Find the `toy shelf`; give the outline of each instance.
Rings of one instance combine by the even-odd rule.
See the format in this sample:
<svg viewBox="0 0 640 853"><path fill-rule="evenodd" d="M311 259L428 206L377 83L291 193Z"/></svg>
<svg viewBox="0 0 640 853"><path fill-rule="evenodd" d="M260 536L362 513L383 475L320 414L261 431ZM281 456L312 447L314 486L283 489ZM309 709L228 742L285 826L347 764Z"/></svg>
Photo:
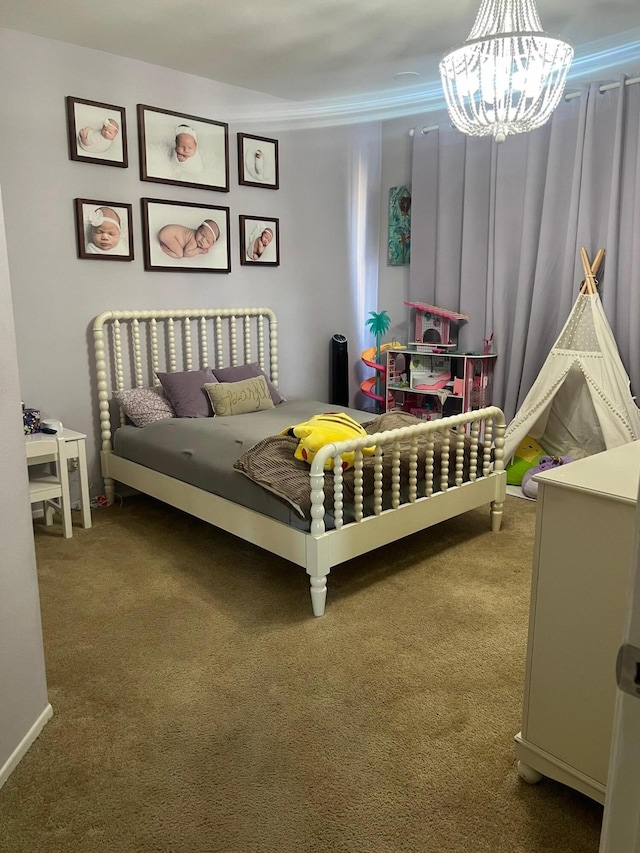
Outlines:
<svg viewBox="0 0 640 853"><path fill-rule="evenodd" d="M387 350L386 381L386 391L387 411L407 411L424 420L432 420L481 408L492 405L493 376L496 354L464 353L449 350L425 352L423 347L418 351L414 348L396 348Z"/></svg>

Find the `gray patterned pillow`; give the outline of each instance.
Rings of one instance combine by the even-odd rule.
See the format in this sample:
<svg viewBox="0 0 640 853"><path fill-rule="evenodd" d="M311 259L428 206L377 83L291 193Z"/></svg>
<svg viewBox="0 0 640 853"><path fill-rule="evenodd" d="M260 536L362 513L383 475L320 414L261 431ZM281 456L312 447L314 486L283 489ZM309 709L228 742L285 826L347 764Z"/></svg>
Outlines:
<svg viewBox="0 0 640 853"><path fill-rule="evenodd" d="M117 390L113 392L113 398L119 403L129 420L137 427L142 427L159 420L176 417L175 411L167 399L162 386L152 386L150 387L140 387L124 390Z"/></svg>

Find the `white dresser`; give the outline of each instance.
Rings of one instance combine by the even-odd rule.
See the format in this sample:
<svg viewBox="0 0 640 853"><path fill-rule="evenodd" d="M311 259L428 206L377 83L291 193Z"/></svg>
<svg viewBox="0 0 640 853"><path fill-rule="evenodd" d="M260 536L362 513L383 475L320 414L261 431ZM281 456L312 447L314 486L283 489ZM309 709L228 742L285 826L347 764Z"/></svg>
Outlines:
<svg viewBox="0 0 640 853"><path fill-rule="evenodd" d="M520 776L528 782L536 782L544 775L571 786L598 801L604 802L616 691L615 660L624 635L634 533L634 519L640 476L640 441L569 464L538 476L538 499L522 725L522 730L516 737L516 754Z"/></svg>

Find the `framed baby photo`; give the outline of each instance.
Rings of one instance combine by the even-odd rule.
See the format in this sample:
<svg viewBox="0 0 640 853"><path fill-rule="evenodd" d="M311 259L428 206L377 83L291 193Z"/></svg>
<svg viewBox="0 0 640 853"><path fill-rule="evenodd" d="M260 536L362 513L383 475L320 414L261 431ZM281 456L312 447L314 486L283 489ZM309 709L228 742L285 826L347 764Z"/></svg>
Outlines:
<svg viewBox="0 0 640 853"><path fill-rule="evenodd" d="M241 185L261 187L278 190L279 186L278 140L264 137L237 133L238 153L239 181Z"/></svg>
<svg viewBox="0 0 640 853"><path fill-rule="evenodd" d="M230 273L230 248L229 208L194 203L142 198L144 265L145 270L152 271L216 273Z"/></svg>
<svg viewBox="0 0 640 853"><path fill-rule="evenodd" d="M74 201L77 243L77 252L80 259L105 261L130 261L134 260L132 217L132 206L126 203L76 198Z"/></svg>
<svg viewBox="0 0 640 853"><path fill-rule="evenodd" d="M140 154L140 180L225 192L229 191L228 124L222 122L138 104L137 113Z"/></svg>
<svg viewBox="0 0 640 853"><path fill-rule="evenodd" d="M126 108L93 101L67 96L66 100L69 154L71 160L124 168L128 167L126 120Z"/></svg>
<svg viewBox="0 0 640 853"><path fill-rule="evenodd" d="M278 266L280 262L279 239L279 220L274 218L254 217L240 215L239 220L240 242L240 259L242 265L269 266Z"/></svg>

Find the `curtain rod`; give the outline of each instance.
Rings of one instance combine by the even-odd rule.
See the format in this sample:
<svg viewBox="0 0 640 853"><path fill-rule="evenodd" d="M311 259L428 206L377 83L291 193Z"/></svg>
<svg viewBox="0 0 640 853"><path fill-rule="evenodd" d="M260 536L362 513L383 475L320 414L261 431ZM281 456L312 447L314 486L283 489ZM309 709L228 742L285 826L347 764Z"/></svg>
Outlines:
<svg viewBox="0 0 640 853"><path fill-rule="evenodd" d="M622 84L618 81L613 82L601 85L597 91L601 94L611 89L617 88ZM568 101L581 96L582 92L583 91L579 90L570 93L564 96L564 100ZM421 133L424 134L440 129L438 124L430 126L425 126L421 128ZM640 83L640 76L638 77L630 78L624 81L625 85L630 85L636 83ZM408 135L413 136L415 133L415 128L411 128Z"/></svg>

